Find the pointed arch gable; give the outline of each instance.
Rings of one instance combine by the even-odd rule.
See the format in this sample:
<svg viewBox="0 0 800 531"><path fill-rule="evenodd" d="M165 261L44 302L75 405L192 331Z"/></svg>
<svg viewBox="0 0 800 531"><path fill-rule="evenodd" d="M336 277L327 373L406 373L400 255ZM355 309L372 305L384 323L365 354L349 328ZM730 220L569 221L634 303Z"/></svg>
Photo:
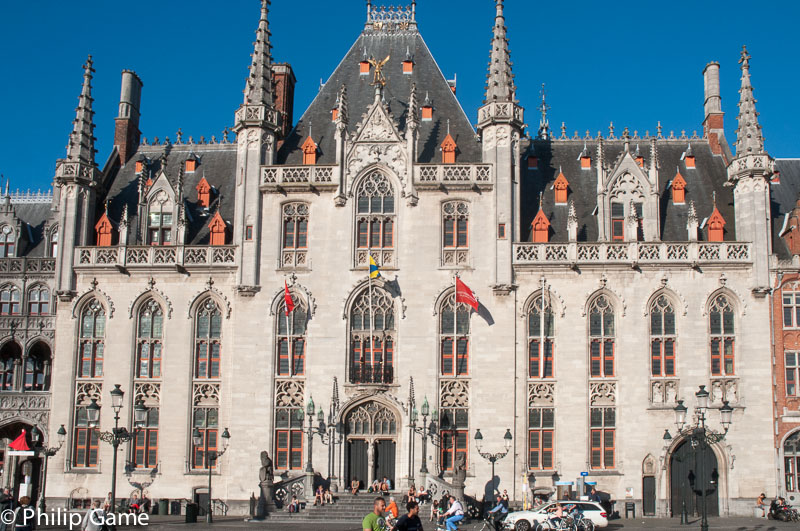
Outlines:
<svg viewBox="0 0 800 531"><path fill-rule="evenodd" d="M716 298L720 295L726 295L734 310L737 317L746 315L746 303L743 302L744 300L737 291L727 286L722 286L710 292L707 296L703 305L702 314L704 316L708 316L710 308Z"/></svg>
<svg viewBox="0 0 800 531"><path fill-rule="evenodd" d="M562 296L548 284L544 289L540 288L531 292L523 302L521 306L520 316L524 318L528 313L534 301L544 293L549 295L551 307L556 311L553 312L561 317L565 317L566 308L566 304Z"/></svg>
<svg viewBox="0 0 800 531"><path fill-rule="evenodd" d="M294 284L288 286L290 294L298 297L303 303L308 311L309 318L313 317L316 309L316 301L310 291L304 286L295 282ZM277 314L281 305L284 301L284 287L275 292L270 304L270 315L273 316Z"/></svg>
<svg viewBox="0 0 800 531"><path fill-rule="evenodd" d="M582 316L584 317L588 315L590 307L594 301L596 299L602 295L605 295L609 300L614 308L615 312L619 311L621 316L625 316L626 304L623 297L615 291L605 286L589 293L585 297L585 302L582 311Z"/></svg>
<svg viewBox="0 0 800 531"><path fill-rule="evenodd" d="M227 298L218 290L212 287L195 294L188 306L187 318L192 319L197 312L201 304L210 298L216 303L223 312L226 319L230 319L231 310L231 306Z"/></svg>
<svg viewBox="0 0 800 531"><path fill-rule="evenodd" d="M650 311L654 302L662 295L668 298L675 308L682 308L682 315L686 316L688 313L688 304L681 294L671 288L666 286L662 286L654 291L646 301L643 306L643 316L647 318L650 314Z"/></svg>
<svg viewBox="0 0 800 531"><path fill-rule="evenodd" d="M381 289L388 293L392 299L398 299L401 318L405 318L407 308L405 304L405 300L400 294L396 287L397 283L397 279L389 281L381 277L371 280L373 289ZM357 299L365 290L369 289L370 279L365 279L356 283L351 289L344 301L342 318L347 321L354 303Z"/></svg>
<svg viewBox="0 0 800 531"><path fill-rule="evenodd" d="M165 293L153 286L143 291L132 300L128 309L129 318L133 319L138 312L139 308L148 300L152 298L160 305L165 312L168 319L171 319L173 308L172 303Z"/></svg>
<svg viewBox="0 0 800 531"><path fill-rule="evenodd" d="M97 281L93 279L93 287L82 294L73 301L71 310L73 319L77 319L84 308L92 299L96 299L103 307L108 316L109 319L113 318L114 310L114 304L110 297L103 291L97 287Z"/></svg>
<svg viewBox="0 0 800 531"><path fill-rule="evenodd" d="M347 400L342 404L338 411L336 421L344 421L350 413L354 411L360 406L373 402L385 407L395 414L396 418L400 422L405 414L407 413L407 406L396 399L393 395L375 390L358 394ZM398 425L397 437L401 435L400 423Z"/></svg>
<svg viewBox="0 0 800 531"><path fill-rule="evenodd" d="M401 176L396 173L390 166L379 162L374 162L360 169L356 177L350 180L349 189L347 193L348 197L355 198L357 190L366 179L375 172L379 173L389 181L398 198L405 197L404 182ZM357 205L354 206L357 210Z"/></svg>

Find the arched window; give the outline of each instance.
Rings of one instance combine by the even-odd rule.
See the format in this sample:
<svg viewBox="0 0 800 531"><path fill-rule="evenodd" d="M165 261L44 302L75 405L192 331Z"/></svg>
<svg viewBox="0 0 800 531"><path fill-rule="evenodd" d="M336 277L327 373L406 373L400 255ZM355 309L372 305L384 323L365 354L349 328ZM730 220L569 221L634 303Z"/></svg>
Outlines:
<svg viewBox="0 0 800 531"><path fill-rule="evenodd" d="M138 312L136 378L161 378L162 352L163 312L159 304L154 299L150 299L141 306Z"/></svg>
<svg viewBox="0 0 800 531"><path fill-rule="evenodd" d="M294 267L307 265L306 256L308 248L308 232L309 208L307 204L303 203L291 203L283 206L282 231L282 267Z"/></svg>
<svg viewBox="0 0 800 531"><path fill-rule="evenodd" d="M149 205L148 214L148 243L151 245L169 245L172 241L173 212L174 206L172 202L164 191L160 191Z"/></svg>
<svg viewBox="0 0 800 531"><path fill-rule="evenodd" d="M50 312L50 293L48 287L41 285L37 285L28 290L28 311L29 315L48 315Z"/></svg>
<svg viewBox="0 0 800 531"><path fill-rule="evenodd" d="M28 355L25 361L24 382L24 387L26 391L45 391L49 390L50 384L50 375L51 353L50 348L42 342L38 342L29 350Z"/></svg>
<svg viewBox="0 0 800 531"><path fill-rule="evenodd" d="M725 294L719 294L712 302L709 309L709 316L711 356L711 374L715 376L729 376L735 374L734 355L735 346L734 323L734 308Z"/></svg>
<svg viewBox="0 0 800 531"><path fill-rule="evenodd" d="M0 258L7 257L14 257L16 249L16 236L11 226L5 225L0 230Z"/></svg>
<svg viewBox="0 0 800 531"><path fill-rule="evenodd" d="M13 390L16 386L15 383L16 367L20 364L22 353L20 346L15 341L8 341L0 350L0 390L7 391Z"/></svg>
<svg viewBox="0 0 800 531"><path fill-rule="evenodd" d="M615 373L615 334L614 309L606 295L599 295L590 303L589 318L590 352L590 376L595 377L613 377Z"/></svg>
<svg viewBox="0 0 800 531"><path fill-rule="evenodd" d="M49 255L50 257L55 258L58 256L58 249L59 231L57 226L50 233L49 246L50 244Z"/></svg>
<svg viewBox="0 0 800 531"><path fill-rule="evenodd" d="M276 318L277 322L277 376L296 376L305 374L305 366L306 342L305 337L307 320L308 316L305 306L297 296L293 295L294 308L287 316L285 301L281 302Z"/></svg>
<svg viewBox="0 0 800 531"><path fill-rule="evenodd" d="M451 201L442 204L442 227L443 231L442 256L442 264L446 266L464 265L468 263L469 240L468 236L469 228L469 204L463 201Z"/></svg>
<svg viewBox="0 0 800 531"><path fill-rule="evenodd" d="M20 291L16 286L10 285L4 285L0 290L0 315L8 316L9 315L18 315L20 312Z"/></svg>
<svg viewBox="0 0 800 531"><path fill-rule="evenodd" d="M359 249L394 249L395 199L395 192L388 178L378 171L374 171L361 181L357 189L356 196L357 219L356 226L357 245Z"/></svg>
<svg viewBox="0 0 800 531"><path fill-rule="evenodd" d="M393 382L394 372L395 328L394 304L389 293L378 287L363 290L353 304L350 316L350 383L365 383L388 384Z"/></svg>
<svg viewBox="0 0 800 531"><path fill-rule="evenodd" d="M665 295L659 295L652 303L650 307L650 332L651 374L655 377L675 375L675 349L676 335L675 312L671 303Z"/></svg>
<svg viewBox="0 0 800 531"><path fill-rule="evenodd" d="M216 379L220 377L221 327L222 323L222 314L219 308L212 299L208 298L199 307L196 314L195 371L195 378L202 379L212 378Z"/></svg>
<svg viewBox="0 0 800 531"><path fill-rule="evenodd" d="M440 368L442 376L461 376L469 374L470 321L470 307L463 303L456 304L455 294L451 293L442 303L440 311L440 353L441 357Z"/></svg>
<svg viewBox="0 0 800 531"><path fill-rule="evenodd" d="M92 299L84 308L81 314L80 337L80 357L78 367L78 378L90 378L103 377L104 341L106 318L104 308L96 299Z"/></svg>
<svg viewBox="0 0 800 531"><path fill-rule="evenodd" d="M800 431L796 431L787 438L784 443L784 464L785 486L787 492L798 491L798 480L800 477L798 470L798 465L800 465Z"/></svg>
<svg viewBox="0 0 800 531"><path fill-rule="evenodd" d="M549 298L539 294L531 303L528 310L528 324L529 378L552 378L554 374L554 315Z"/></svg>

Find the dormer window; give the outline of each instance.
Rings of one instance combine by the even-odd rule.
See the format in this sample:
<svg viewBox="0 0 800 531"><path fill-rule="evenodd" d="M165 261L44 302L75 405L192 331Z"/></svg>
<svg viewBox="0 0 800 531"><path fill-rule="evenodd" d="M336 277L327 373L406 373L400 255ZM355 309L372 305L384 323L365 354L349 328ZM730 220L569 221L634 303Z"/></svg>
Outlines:
<svg viewBox="0 0 800 531"><path fill-rule="evenodd" d="M13 229L8 225L4 225L0 231L0 258L11 257L15 257L16 243L16 238Z"/></svg>
<svg viewBox="0 0 800 531"><path fill-rule="evenodd" d="M148 225L147 230L148 244L153 245L170 245L172 241L173 211L174 207L172 202L167 199L166 195L163 191L158 193L155 199L150 203L147 221Z"/></svg>
<svg viewBox="0 0 800 531"><path fill-rule="evenodd" d="M51 231L50 236L50 257L55 258L58 256L58 242L59 232L57 227Z"/></svg>
<svg viewBox="0 0 800 531"><path fill-rule="evenodd" d="M333 108L331 111L332 122L335 122L338 118L338 112L339 112L338 108Z"/></svg>
<svg viewBox="0 0 800 531"><path fill-rule="evenodd" d="M532 223L532 238L534 243L547 243L549 240L549 235L550 223L543 211L540 204L540 208Z"/></svg>
<svg viewBox="0 0 800 531"><path fill-rule="evenodd" d="M143 170L144 166L144 164L142 160L140 160L135 162L135 173L137 174L141 174Z"/></svg>
<svg viewBox="0 0 800 531"><path fill-rule="evenodd" d="M567 204L568 188L569 184L566 178L562 172L560 172L553 186L555 190L555 204Z"/></svg>
<svg viewBox="0 0 800 531"><path fill-rule="evenodd" d="M457 146L452 136L448 133L443 142L441 146L442 154L442 164L454 164L456 156L456 150Z"/></svg>
<svg viewBox="0 0 800 531"><path fill-rule="evenodd" d="M591 157L587 154L585 155L581 155L580 159L581 169L591 169Z"/></svg>
<svg viewBox="0 0 800 531"><path fill-rule="evenodd" d="M402 66L403 74L408 75L412 74L413 73L414 61L409 58L402 62Z"/></svg>
<svg viewBox="0 0 800 531"><path fill-rule="evenodd" d="M197 200L198 206L206 208L209 207L210 203L211 187L207 180L203 177L199 182L196 187L197 193Z"/></svg>
<svg viewBox="0 0 800 531"><path fill-rule="evenodd" d="M685 192L686 182L682 175L678 172L673 179L671 187L672 189L672 198L674 204L685 204Z"/></svg>
<svg viewBox="0 0 800 531"><path fill-rule="evenodd" d="M432 121L433 117L433 107L429 105L427 105L422 107L421 111L422 121Z"/></svg>
<svg viewBox="0 0 800 531"><path fill-rule="evenodd" d="M187 173L191 173L196 171L197 164L197 160L194 158L190 158L185 161L185 170Z"/></svg>
<svg viewBox="0 0 800 531"><path fill-rule="evenodd" d="M360 69L360 75L364 76L365 75L369 75L370 71L370 64L368 60L365 59L361 61L359 65Z"/></svg>
<svg viewBox="0 0 800 531"><path fill-rule="evenodd" d="M623 241L625 238L625 221L624 204L620 202L611 202L611 228L612 240L617 241Z"/></svg>
<svg viewBox="0 0 800 531"><path fill-rule="evenodd" d="M317 145L309 135L303 144L301 148L303 152L303 165L312 165L316 164L317 158Z"/></svg>
<svg viewBox="0 0 800 531"><path fill-rule="evenodd" d="M726 223L718 209L714 205L714 209L708 221L708 241L713 242L722 242L724 239L724 227Z"/></svg>
<svg viewBox="0 0 800 531"><path fill-rule="evenodd" d="M96 245L100 247L112 246L112 225L106 211L101 217L95 227L96 233Z"/></svg>
<svg viewBox="0 0 800 531"><path fill-rule="evenodd" d="M684 161L687 168L695 168L695 158L691 144L689 144L686 150L683 155Z"/></svg>
<svg viewBox="0 0 800 531"><path fill-rule="evenodd" d="M213 246L225 245L226 241L225 235L226 231L226 225L219 212L217 211L209 223L210 239L210 244Z"/></svg>

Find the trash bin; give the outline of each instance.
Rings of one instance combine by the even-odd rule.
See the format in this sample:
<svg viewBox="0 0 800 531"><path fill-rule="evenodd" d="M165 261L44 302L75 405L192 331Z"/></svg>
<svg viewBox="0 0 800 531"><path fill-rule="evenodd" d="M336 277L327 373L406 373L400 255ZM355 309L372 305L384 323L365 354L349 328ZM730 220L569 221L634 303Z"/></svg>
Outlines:
<svg viewBox="0 0 800 531"><path fill-rule="evenodd" d="M158 505L158 513L156 514L163 515L168 515L168 509L169 501L166 499L160 499Z"/></svg>
<svg viewBox="0 0 800 531"><path fill-rule="evenodd" d="M179 516L181 513L181 501L179 500L173 500L170 504L170 514L175 516Z"/></svg>
<svg viewBox="0 0 800 531"><path fill-rule="evenodd" d="M199 508L198 504L194 503L187 503L186 506L185 523L196 523L197 521L198 512Z"/></svg>

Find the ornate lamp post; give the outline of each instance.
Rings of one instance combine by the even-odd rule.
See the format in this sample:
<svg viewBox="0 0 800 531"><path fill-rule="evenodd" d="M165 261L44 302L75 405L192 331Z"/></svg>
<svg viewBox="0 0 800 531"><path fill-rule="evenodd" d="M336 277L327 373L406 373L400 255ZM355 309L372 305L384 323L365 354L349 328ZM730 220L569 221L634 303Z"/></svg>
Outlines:
<svg viewBox="0 0 800 531"><path fill-rule="evenodd" d="M206 517L206 522L211 524L213 519L212 514L213 503L212 492L212 469L214 461L218 460L228 449L229 440L231 436L227 428L225 428L221 436L223 445L222 451L210 450L205 450L205 465L208 470L208 505ZM204 438L196 426L192 433L193 442L195 447L203 446Z"/></svg>
<svg viewBox="0 0 800 531"><path fill-rule="evenodd" d="M492 471L491 480L494 489L495 465L496 461L505 457L509 452L511 448L513 437L509 429L508 428L503 438L504 440L504 450L505 451L493 454L483 452L481 446L482 446L483 438L482 434L480 433L480 429L477 429L474 437L477 451L478 451L479 455L490 462L492 466Z"/></svg>
<svg viewBox="0 0 800 531"><path fill-rule="evenodd" d="M308 427L304 429L304 430L307 435L307 459L305 472L313 474L312 449L313 451L313 435L317 429L315 428L313 423L315 414L315 406L313 401L313 397L310 397L306 407L305 413L308 417ZM302 422L303 418L303 411L300 407L297 411L297 419Z"/></svg>
<svg viewBox="0 0 800 531"><path fill-rule="evenodd" d="M697 476L702 500L701 505L701 531L708 531L707 507L706 503L707 487L707 480L705 468L706 453L711 445L724 440L732 421L733 409L726 400L719 409L720 415L720 422L724 430L721 434L706 428L706 412L709 408L709 393L702 384L696 394L697 404L694 411L695 422L686 426L686 420L688 409L680 399L673 410L675 414L675 424L679 435L685 437L690 443L695 456L700 452L700 464ZM681 524L688 523L688 518L686 514L684 482L682 477L682 492L683 496L681 520ZM672 439L667 430L664 436L665 442Z"/></svg>
<svg viewBox="0 0 800 531"><path fill-rule="evenodd" d="M111 512L116 511L116 478L118 449L121 443L127 442L135 438L137 433L145 425L147 414L147 409L142 401L137 401L134 407L134 429L131 433L124 427L119 427L120 413L123 406L124 393L121 389L119 384L115 384L115 388L110 391L112 408L115 414L115 425L111 432L98 432L98 439L112 445L113 449L111 495ZM97 403L96 399L92 399L91 403L87 408L87 417L89 426L93 428L99 426L100 407Z"/></svg>
<svg viewBox="0 0 800 531"><path fill-rule="evenodd" d="M337 479L334 473L334 468L335 446L342 443L344 434L341 424L335 423L333 417L333 410L329 411L327 424L325 421L325 415L320 405L317 415L318 426L317 431L323 444L329 447L328 456L328 474L330 480ZM332 480L331 485L335 484Z"/></svg>
<svg viewBox="0 0 800 531"><path fill-rule="evenodd" d="M66 432L63 423L57 431L58 441L58 447L42 447L37 450L45 457L42 478L42 489L39 504L39 509L42 513L46 511L46 485L48 465L49 458L55 455L61 449L64 444L66 436ZM42 439L43 435L40 429L35 425L31 431L32 440L36 446Z"/></svg>
<svg viewBox="0 0 800 531"><path fill-rule="evenodd" d="M431 415L430 407L426 396L421 407L422 421L422 425L418 428L416 424L418 419L419 412L414 408L411 418L413 431L422 435L422 461L420 471L421 474L428 474L427 461L427 442L429 435L432 439L434 436L436 411ZM432 417L429 424L428 417Z"/></svg>

